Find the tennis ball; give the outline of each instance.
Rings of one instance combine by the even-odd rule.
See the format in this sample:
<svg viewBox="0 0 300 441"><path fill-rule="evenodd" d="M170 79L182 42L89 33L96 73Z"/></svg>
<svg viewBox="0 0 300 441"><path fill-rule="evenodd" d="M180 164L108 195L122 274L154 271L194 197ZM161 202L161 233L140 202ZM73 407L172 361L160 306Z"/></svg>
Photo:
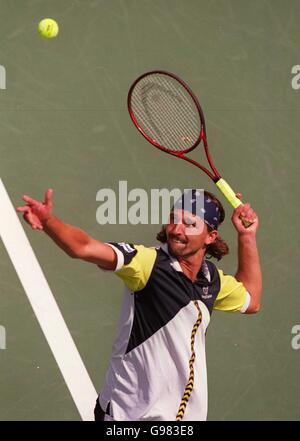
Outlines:
<svg viewBox="0 0 300 441"><path fill-rule="evenodd" d="M52 19L48 18L44 18L46 19L41 20L38 25L38 31L42 37L49 39L52 38L56 37L59 31L59 27L56 21Z"/></svg>

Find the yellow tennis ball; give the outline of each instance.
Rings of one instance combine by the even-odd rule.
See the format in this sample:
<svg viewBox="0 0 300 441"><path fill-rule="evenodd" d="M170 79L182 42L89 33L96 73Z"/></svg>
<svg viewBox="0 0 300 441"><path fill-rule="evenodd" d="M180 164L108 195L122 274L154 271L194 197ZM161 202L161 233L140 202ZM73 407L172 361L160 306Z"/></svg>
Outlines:
<svg viewBox="0 0 300 441"><path fill-rule="evenodd" d="M56 37L59 31L59 27L56 21L47 17L39 22L38 29L38 31L42 37L49 39Z"/></svg>

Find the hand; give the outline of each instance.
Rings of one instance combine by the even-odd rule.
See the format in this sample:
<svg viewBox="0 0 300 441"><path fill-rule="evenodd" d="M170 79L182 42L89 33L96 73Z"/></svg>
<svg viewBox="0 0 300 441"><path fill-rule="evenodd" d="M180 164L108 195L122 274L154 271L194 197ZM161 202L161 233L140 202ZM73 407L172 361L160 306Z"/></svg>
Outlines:
<svg viewBox="0 0 300 441"><path fill-rule="evenodd" d="M40 202L25 195L21 198L26 202L26 205L18 207L16 211L23 213L24 220L34 229L42 230L45 223L52 215L52 197L53 191L52 189L48 189L45 194L45 198L44 202Z"/></svg>
<svg viewBox="0 0 300 441"><path fill-rule="evenodd" d="M232 222L239 234L255 235L257 231L259 224L258 217L256 213L251 207L250 203L242 204L234 210L232 217ZM245 227L241 219L248 221L252 223L249 227ZM242 196L239 192L235 195L242 201Z"/></svg>

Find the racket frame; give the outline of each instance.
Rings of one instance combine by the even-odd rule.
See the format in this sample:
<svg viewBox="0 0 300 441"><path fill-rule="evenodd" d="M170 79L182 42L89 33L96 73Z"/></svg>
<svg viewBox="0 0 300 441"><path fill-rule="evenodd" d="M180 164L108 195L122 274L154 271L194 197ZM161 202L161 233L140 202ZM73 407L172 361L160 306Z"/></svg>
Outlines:
<svg viewBox="0 0 300 441"><path fill-rule="evenodd" d="M234 209L243 203L236 196L230 185L221 177L214 164L210 153L208 147L204 114L197 97L190 88L181 78L174 74L163 70L152 70L154 71L149 71L139 76L132 84L129 90L127 100L127 105L129 114L134 124L145 139L157 148L169 154L186 161L194 165L199 168L210 177ZM131 100L133 92L137 84L144 78L156 74L168 76L177 81L188 93L192 99L198 111L201 129L198 137L195 143L190 147L179 152L167 148L161 145L144 132L137 120L132 109ZM188 153L195 149L199 145L202 140L203 142L204 148L207 159L212 171L191 158L184 156ZM242 222L247 229L253 223L241 218Z"/></svg>
<svg viewBox="0 0 300 441"><path fill-rule="evenodd" d="M203 111L197 98L189 87L181 78L174 74L163 70L155 70L147 72L140 76L134 81L129 90L127 100L127 105L129 114L134 124L147 141L159 149L167 153L185 160L191 163L199 168L203 171L216 183L221 177L214 165L212 158L208 149L205 120ZM158 143L147 134L144 131L139 124L132 109L131 98L136 85L144 78L156 74L161 74L170 77L178 82L188 93L192 99L197 109L199 117L201 129L198 138L194 144L186 149L179 152L168 149ZM204 166L192 159L184 155L195 149L199 145L202 140L203 142L206 156L213 173Z"/></svg>

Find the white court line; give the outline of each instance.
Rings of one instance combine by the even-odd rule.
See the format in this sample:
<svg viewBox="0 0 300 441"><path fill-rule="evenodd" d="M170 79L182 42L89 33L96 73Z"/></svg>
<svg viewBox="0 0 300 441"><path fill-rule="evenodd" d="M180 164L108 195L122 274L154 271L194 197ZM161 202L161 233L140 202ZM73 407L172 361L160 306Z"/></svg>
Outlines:
<svg viewBox="0 0 300 441"><path fill-rule="evenodd" d="M87 421L94 419L93 410L97 395L94 387L60 311L26 235L1 179L0 180L0 235L36 316L54 356L82 419Z"/></svg>

